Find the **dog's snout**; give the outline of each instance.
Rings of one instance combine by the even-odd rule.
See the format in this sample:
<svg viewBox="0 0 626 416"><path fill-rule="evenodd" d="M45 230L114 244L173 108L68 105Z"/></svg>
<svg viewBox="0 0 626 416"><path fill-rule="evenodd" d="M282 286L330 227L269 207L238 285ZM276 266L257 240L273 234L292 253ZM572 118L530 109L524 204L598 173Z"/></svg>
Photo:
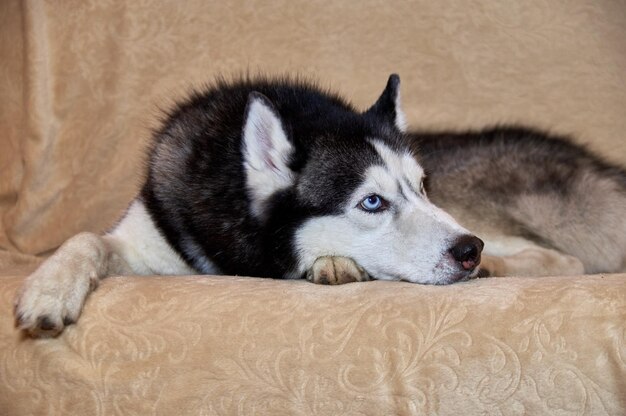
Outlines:
<svg viewBox="0 0 626 416"><path fill-rule="evenodd" d="M484 244L482 240L472 235L465 235L458 238L450 250L449 250L453 258L466 270L473 270L480 262L480 257Z"/></svg>

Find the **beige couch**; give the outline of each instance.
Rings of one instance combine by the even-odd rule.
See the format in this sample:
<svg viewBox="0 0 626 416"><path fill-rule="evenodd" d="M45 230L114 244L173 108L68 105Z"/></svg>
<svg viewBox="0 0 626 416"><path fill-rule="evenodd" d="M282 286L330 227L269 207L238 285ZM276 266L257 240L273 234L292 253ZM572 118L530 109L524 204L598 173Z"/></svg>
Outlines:
<svg viewBox="0 0 626 416"><path fill-rule="evenodd" d="M393 414L490 415L626 415L626 275L485 279L443 287L381 282L325 287L304 282L227 277L119 277L107 279L89 299L81 319L57 339L37 340L25 338L13 328L12 298L23 277L49 252L79 230L102 231L112 224L137 191L141 179L143 154L160 109L219 73L230 74L248 70L272 73L296 72L314 76L366 108L379 95L390 72L401 74L404 109L413 127L474 127L499 122L521 122L573 135L614 162L626 164L626 48L626 13L622 2L585 0L540 2L324 1L223 2L213 1L68 1L6 0L0 3L0 384L0 415L266 414L373 415Z"/></svg>

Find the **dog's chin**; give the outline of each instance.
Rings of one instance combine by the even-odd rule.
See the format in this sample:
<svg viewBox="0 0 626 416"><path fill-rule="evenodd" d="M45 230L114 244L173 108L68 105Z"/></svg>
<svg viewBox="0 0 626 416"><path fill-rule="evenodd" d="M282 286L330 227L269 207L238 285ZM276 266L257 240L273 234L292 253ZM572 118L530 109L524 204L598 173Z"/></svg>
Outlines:
<svg viewBox="0 0 626 416"><path fill-rule="evenodd" d="M449 275L434 282L434 284L441 285L447 285L455 283L468 281L476 278L478 274L478 267L468 271L463 270Z"/></svg>

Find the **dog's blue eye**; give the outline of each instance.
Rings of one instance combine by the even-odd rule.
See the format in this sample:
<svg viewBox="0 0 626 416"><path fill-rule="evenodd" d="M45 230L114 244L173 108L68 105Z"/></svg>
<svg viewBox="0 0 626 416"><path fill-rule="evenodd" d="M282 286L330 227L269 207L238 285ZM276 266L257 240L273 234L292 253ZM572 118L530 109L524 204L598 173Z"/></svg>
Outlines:
<svg viewBox="0 0 626 416"><path fill-rule="evenodd" d="M368 212L378 212L384 210L386 207L386 202L383 198L378 195L374 194L367 197L363 199L360 203L360 208Z"/></svg>

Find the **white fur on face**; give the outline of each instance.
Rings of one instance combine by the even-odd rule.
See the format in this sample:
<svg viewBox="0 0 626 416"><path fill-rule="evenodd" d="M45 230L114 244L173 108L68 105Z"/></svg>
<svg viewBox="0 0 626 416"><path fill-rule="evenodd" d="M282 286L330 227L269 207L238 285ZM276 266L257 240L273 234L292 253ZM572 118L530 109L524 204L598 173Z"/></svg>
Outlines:
<svg viewBox="0 0 626 416"><path fill-rule="evenodd" d="M288 140L280 119L265 98L258 96L252 96L249 101L246 120L243 131L244 157L244 166L247 184L247 188L251 198L251 207L253 214L260 218L263 218L264 205L268 198L277 191L287 187L294 182L294 176L288 165L289 159L293 151L293 146Z"/></svg>
<svg viewBox="0 0 626 416"><path fill-rule="evenodd" d="M385 164L371 166L366 172L362 185L354 192L342 214L315 218L306 222L295 236L300 268L296 273L301 273L313 264L316 258L327 255L350 257L376 279L387 280L405 280L421 283L448 283L456 280L461 272L449 253L454 241L462 235L470 234L449 215L431 203L420 190L424 174L423 170L410 153L398 154L380 141L371 141ZM389 202L389 209L376 213L363 212L359 207L361 200L375 193Z"/></svg>

